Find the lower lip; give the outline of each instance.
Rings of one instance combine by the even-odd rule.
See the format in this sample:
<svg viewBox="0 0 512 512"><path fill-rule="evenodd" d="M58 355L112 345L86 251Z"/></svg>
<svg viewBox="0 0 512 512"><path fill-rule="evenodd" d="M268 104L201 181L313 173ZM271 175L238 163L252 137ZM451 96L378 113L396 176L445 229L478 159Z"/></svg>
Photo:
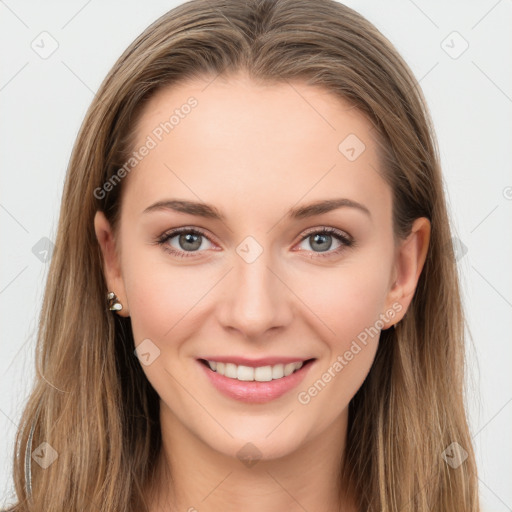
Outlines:
<svg viewBox="0 0 512 512"><path fill-rule="evenodd" d="M305 377L315 360L312 360L290 375L282 378L264 382L254 381L241 381L226 377L212 370L206 365L198 360L198 364L202 367L207 376L216 389L225 395L236 400L249 403L264 403L278 398L299 385Z"/></svg>

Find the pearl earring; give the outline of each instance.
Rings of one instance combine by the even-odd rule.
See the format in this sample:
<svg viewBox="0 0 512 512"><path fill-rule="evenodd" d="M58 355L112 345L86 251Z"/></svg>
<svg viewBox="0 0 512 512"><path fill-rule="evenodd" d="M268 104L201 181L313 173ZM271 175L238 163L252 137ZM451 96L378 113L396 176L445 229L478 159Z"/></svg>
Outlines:
<svg viewBox="0 0 512 512"><path fill-rule="evenodd" d="M107 295L109 310L114 311L118 311L122 310L123 306L122 305L119 301L115 293L110 291Z"/></svg>

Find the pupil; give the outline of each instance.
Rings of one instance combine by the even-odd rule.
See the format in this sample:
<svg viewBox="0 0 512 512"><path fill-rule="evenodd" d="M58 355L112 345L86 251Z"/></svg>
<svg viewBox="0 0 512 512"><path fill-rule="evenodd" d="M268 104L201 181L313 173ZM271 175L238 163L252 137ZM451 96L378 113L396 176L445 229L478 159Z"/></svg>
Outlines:
<svg viewBox="0 0 512 512"><path fill-rule="evenodd" d="M319 241L320 241L320 245L319 249L322 251L328 250L330 248L332 240L331 241L332 237L330 235L324 234L317 234L313 236L314 241L312 245L313 249L315 244ZM326 246L325 244L326 240L328 242ZM324 243L323 247L321 246L322 242Z"/></svg>
<svg viewBox="0 0 512 512"><path fill-rule="evenodd" d="M197 235L192 233L189 233L180 235L180 244L183 248L187 248L187 244L192 244L192 247L189 246L188 249L193 251L197 250L200 246L201 245L201 241L199 239L199 235Z"/></svg>

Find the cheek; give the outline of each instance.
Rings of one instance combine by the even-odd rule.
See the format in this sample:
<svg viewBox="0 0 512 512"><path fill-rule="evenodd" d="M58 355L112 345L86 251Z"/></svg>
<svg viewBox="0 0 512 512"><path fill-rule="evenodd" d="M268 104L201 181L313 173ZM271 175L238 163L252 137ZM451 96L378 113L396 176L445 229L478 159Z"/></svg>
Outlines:
<svg viewBox="0 0 512 512"><path fill-rule="evenodd" d="M380 259L373 255L349 262L335 271L329 271L322 280L320 272L314 277L300 280L300 293L315 316L315 331L325 333L324 338L326 353L315 370L301 387L298 394L298 402L308 410L329 411L321 420L327 425L335 415L345 408L363 383L371 367L378 347L380 332L382 327L381 314L385 313L385 301L388 290L390 259L386 262L386 257L381 255Z"/></svg>
<svg viewBox="0 0 512 512"><path fill-rule="evenodd" d="M152 338L160 340L173 336L173 331L182 329L184 325L189 324L194 315L194 307L211 287L214 282L213 276L210 282L204 272L199 273L190 267L187 269L171 268L164 265L144 265L141 258L129 271L129 275L126 279L126 292L129 299L130 313L136 344L139 338Z"/></svg>
<svg viewBox="0 0 512 512"><path fill-rule="evenodd" d="M345 262L336 269L317 269L312 273L298 273L294 282L294 288L314 314L317 323L321 322L325 325L331 345L339 350L366 328L373 326L379 318L384 309L389 288L390 265L381 257L379 262L367 257Z"/></svg>
<svg viewBox="0 0 512 512"><path fill-rule="evenodd" d="M125 281L126 291L129 302L132 331L136 347L148 338L153 344L140 345L148 347L158 355L148 364L141 367L155 390L172 411L188 411L188 422L196 413L200 418L200 412L189 403L188 394L183 392L172 376L185 383L187 377L187 351L191 350L187 341L194 337L200 323L199 317L203 314L203 307L206 301L200 299L215 285L215 276L209 277L207 272L200 272L192 267L180 267L166 264L162 257L157 263L152 256L132 253L125 263L126 272ZM200 390L195 391L193 383L186 388L193 396L200 395Z"/></svg>
<svg viewBox="0 0 512 512"><path fill-rule="evenodd" d="M361 276L359 279L347 278L332 283L314 305L318 311L322 311L321 318L334 332L324 338L327 354L316 363L315 371L311 373L298 390L296 398L303 414L316 418L314 431L319 432L328 427L347 407L363 383L372 366L378 347L380 332L376 325L382 307L382 295L375 290L375 281L371 282Z"/></svg>
<svg viewBox="0 0 512 512"><path fill-rule="evenodd" d="M123 278L128 299L133 332L136 345L146 338L162 341L176 336L175 332L191 322L189 318L193 318L195 306L215 282L216 276L207 269L194 266L182 265L166 253L162 247L143 243L127 229L123 234L123 253L122 258Z"/></svg>

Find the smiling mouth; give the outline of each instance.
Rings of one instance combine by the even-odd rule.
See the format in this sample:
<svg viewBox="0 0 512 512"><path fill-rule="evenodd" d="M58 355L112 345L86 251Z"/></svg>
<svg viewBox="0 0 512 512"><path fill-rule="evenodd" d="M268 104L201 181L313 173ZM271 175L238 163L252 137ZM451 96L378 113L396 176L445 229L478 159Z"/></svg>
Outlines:
<svg viewBox="0 0 512 512"><path fill-rule="evenodd" d="M256 382L267 382L282 379L298 371L315 360L314 358L303 361L299 361L285 364L268 365L259 367L253 367L228 363L199 359L200 362L212 371L230 379L247 382L255 381Z"/></svg>

